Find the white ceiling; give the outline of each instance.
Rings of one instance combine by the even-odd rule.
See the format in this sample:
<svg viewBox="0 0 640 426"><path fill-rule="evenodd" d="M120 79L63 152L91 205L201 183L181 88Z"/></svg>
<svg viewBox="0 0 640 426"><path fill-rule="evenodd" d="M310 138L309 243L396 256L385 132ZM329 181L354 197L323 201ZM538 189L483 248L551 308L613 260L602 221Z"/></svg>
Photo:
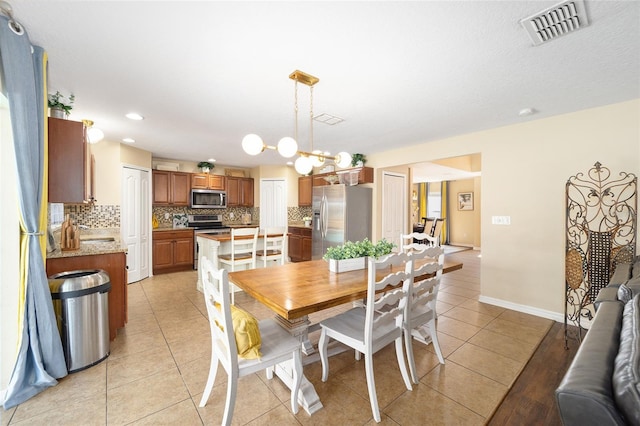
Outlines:
<svg viewBox="0 0 640 426"><path fill-rule="evenodd" d="M346 121L334 126L318 123L314 126L315 147L335 153L342 150L368 154L471 132L633 99L640 97L640 1L586 1L589 27L535 48L518 21L558 3L554 1L332 2L77 1L39 1L11 0L15 17L26 27L32 42L47 49L49 60L49 92L75 93L76 101L70 119L92 119L111 141L134 137L135 146L152 152L153 156L198 162L214 156L220 164L249 167L261 164L284 164L285 160L272 150L254 158L241 151L241 139L248 133L259 133L267 144L275 145L281 137L293 134L293 83L287 76L297 68L321 78L314 91L314 112L337 115ZM308 89L300 87L300 149L308 149ZM132 122L123 115L134 110L147 118L141 122ZM530 117L520 117L517 111L528 106L538 112Z"/></svg>

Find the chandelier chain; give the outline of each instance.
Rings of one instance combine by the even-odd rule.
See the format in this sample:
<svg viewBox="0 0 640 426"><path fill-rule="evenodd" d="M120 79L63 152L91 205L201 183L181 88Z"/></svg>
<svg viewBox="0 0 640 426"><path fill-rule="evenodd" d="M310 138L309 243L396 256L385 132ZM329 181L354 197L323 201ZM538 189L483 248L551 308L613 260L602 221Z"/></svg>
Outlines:
<svg viewBox="0 0 640 426"><path fill-rule="evenodd" d="M310 151L313 152L313 86L310 86L310 125L309 129L310 147Z"/></svg>

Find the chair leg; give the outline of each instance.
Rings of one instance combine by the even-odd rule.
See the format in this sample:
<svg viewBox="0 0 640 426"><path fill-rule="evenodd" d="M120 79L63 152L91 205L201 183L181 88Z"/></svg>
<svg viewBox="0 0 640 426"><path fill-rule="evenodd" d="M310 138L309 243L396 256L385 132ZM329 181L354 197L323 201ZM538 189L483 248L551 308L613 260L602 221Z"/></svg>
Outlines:
<svg viewBox="0 0 640 426"><path fill-rule="evenodd" d="M291 397L291 406L293 414L297 414L299 410L298 398L298 394L301 386L302 376L303 376L302 371L301 350L297 348L293 355L293 387Z"/></svg>
<svg viewBox="0 0 640 426"><path fill-rule="evenodd" d="M409 376L407 369L406 363L405 363L403 346L402 335L400 335L395 341L396 354L398 362L399 367L407 390L412 390L411 382Z"/></svg>
<svg viewBox="0 0 640 426"><path fill-rule="evenodd" d="M377 395L375 387L375 381L373 371L373 355L368 351L365 355L365 367L367 383L367 386L370 398L370 402L374 419L378 424L381 420L377 398Z"/></svg>
<svg viewBox="0 0 640 426"><path fill-rule="evenodd" d="M445 364L445 362L440 348L436 330L435 319L433 319L429 322L429 326L432 342L433 344L440 363L441 364Z"/></svg>
<svg viewBox="0 0 640 426"><path fill-rule="evenodd" d="M212 347L212 353L210 365L209 373L207 381L204 392L201 399L199 406L204 407L208 400L214 384L217 372L218 363L218 359L215 355L215 352Z"/></svg>
<svg viewBox="0 0 640 426"><path fill-rule="evenodd" d="M318 350L319 350L322 367L322 381L326 383L328 376L329 367L328 363L327 348L329 338L326 335L325 329L323 327L321 334L318 345Z"/></svg>
<svg viewBox="0 0 640 426"><path fill-rule="evenodd" d="M227 426L231 425L236 398L238 377L237 374L230 373L228 379L227 394L223 419L221 424Z"/></svg>
<svg viewBox="0 0 640 426"><path fill-rule="evenodd" d="M417 372L416 369L412 341L413 339L411 334L411 330L409 330L407 326L403 331L405 342L405 347L407 354L407 358L409 366L411 377L413 383L418 384Z"/></svg>

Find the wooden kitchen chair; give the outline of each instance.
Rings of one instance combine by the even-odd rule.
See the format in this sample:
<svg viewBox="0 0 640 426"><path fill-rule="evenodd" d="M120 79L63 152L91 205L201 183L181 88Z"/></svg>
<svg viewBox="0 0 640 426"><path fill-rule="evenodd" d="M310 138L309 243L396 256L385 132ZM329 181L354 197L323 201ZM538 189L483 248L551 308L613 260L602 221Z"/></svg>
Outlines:
<svg viewBox="0 0 640 426"><path fill-rule="evenodd" d="M230 267L231 272L236 271L236 266L247 265L247 269L256 269L256 250L259 227L253 227L251 228L232 228L231 233L231 253L218 255L219 264L221 269L225 264ZM231 293L231 303L235 304L234 292Z"/></svg>
<svg viewBox="0 0 640 426"><path fill-rule="evenodd" d="M286 228L282 227L270 227L263 230L262 239L263 237L263 243L257 253L257 259L262 261L265 268L266 268L269 261L277 261L280 265L284 265L286 258L287 235Z"/></svg>
<svg viewBox="0 0 640 426"><path fill-rule="evenodd" d="M375 385L373 365L373 354L395 341L397 360L406 388L412 391L412 387L405 362L402 340L404 307L407 300L406 285L387 292L376 299L376 292L391 284L395 286L411 279L412 261L408 254L402 253L393 253L381 259L369 258L368 271L368 285L366 306L355 307L345 312L320 322L321 334L318 345L322 366L322 381L327 382L329 368L327 353L327 347L330 339L336 340L356 350L356 358L359 359L360 353L364 354L367 384L373 416L376 422L381 421ZM404 270L393 273L388 270L392 266L404 266ZM386 271L387 275L376 281L376 273ZM389 368L382 364L381 368Z"/></svg>
<svg viewBox="0 0 640 426"><path fill-rule="evenodd" d="M444 254L444 248L437 246L430 246L421 251L414 250L410 255L413 260L412 279L405 281L407 296L407 302L405 306L403 326L406 352L411 376L414 383L418 385L418 380L413 349L413 338L425 344L433 343L434 348L441 364L445 363L439 344L436 327L436 305L439 287L443 270ZM424 259L431 259L432 261L423 264Z"/></svg>
<svg viewBox="0 0 640 426"><path fill-rule="evenodd" d="M262 370L267 370L267 379L272 379L274 365L290 361L293 365L292 372L291 410L295 413L299 412L297 399L302 379L301 342L272 319L259 320L258 325L260 337L259 358L247 359L239 357L235 336L238 332L242 333L244 329L234 329L230 302L229 291L228 272L223 269L215 270L212 262L203 256L199 270L210 325L211 337L211 358L208 379L199 406L204 407L209 399L216 377L219 362L228 374L226 400L222 424L227 425L231 424L236 398L238 379ZM259 398L258 394L253 396Z"/></svg>

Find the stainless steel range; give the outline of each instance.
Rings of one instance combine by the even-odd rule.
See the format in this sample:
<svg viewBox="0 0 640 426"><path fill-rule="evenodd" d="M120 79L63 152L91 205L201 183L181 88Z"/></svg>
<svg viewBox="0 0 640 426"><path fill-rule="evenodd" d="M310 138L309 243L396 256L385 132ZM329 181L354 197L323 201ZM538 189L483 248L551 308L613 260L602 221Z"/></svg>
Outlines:
<svg viewBox="0 0 640 426"><path fill-rule="evenodd" d="M188 226L194 229L194 269L198 269L198 249L197 238L198 234L219 234L230 233L230 228L223 225L222 220L222 215L188 215Z"/></svg>

